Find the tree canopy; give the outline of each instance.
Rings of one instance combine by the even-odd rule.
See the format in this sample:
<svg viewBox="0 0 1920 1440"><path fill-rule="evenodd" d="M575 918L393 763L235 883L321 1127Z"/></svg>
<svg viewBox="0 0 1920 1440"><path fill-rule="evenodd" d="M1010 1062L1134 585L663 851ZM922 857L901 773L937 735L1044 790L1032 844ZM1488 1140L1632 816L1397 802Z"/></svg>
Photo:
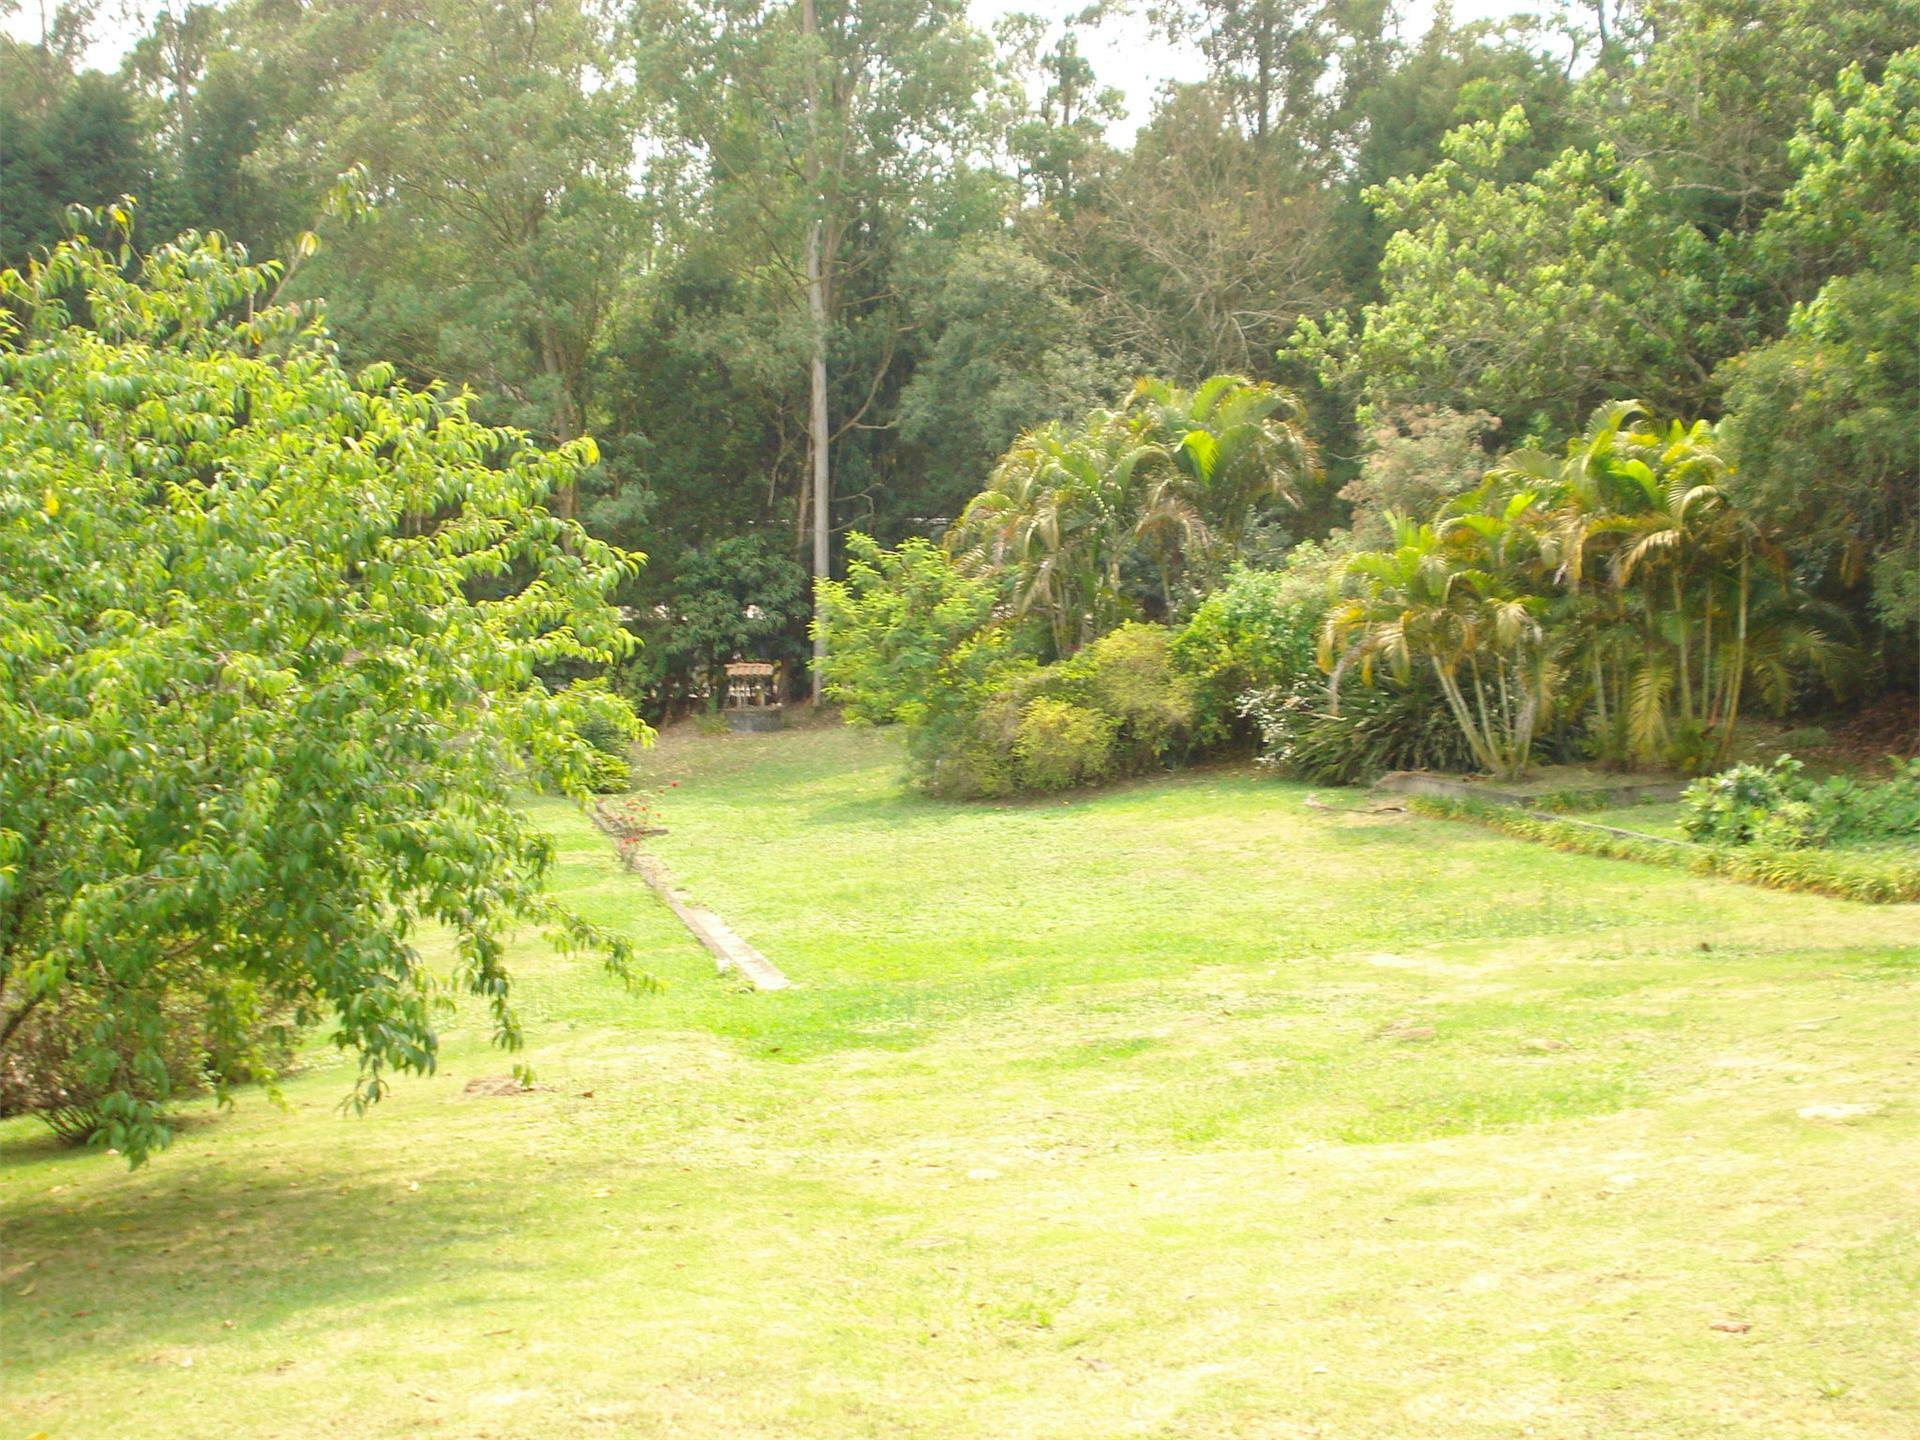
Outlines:
<svg viewBox="0 0 1920 1440"><path fill-rule="evenodd" d="M1543 20L1458 23L1445 12L1417 35L1379 4L1172 0L1150 7L1157 33L1193 46L1201 66L1144 103L1134 139L1115 141L1126 102L1088 58L1103 6L1056 20L1014 13L985 34L950 0L522 0L478 10L438 0L230 0L163 11L112 75L84 69L87 7L56 7L40 41L0 41L11 149L0 167L0 257L17 264L59 238L64 207L138 195L146 244L189 226L284 255L346 173L356 199L286 293L324 301L347 364L389 361L411 382L470 386L474 417L559 442L591 435L601 459L579 473L578 514L597 537L654 555L617 593L638 615L685 602L692 574L722 602L743 587L712 564L752 535L819 573L843 573L846 533L932 536L954 519L1021 433L1076 421L1145 374L1187 388L1223 371L1292 389L1325 468L1289 521L1295 540L1344 528L1377 436L1442 412L1491 415L1504 440L1559 445L1611 400L1720 421L1738 480L1783 526L1806 578L1853 613L1892 660L1913 647L1908 556L1916 457L1893 417L1913 371L1910 178L1900 167L1920 6L1899 0L1836 8L1797 0L1646 0ZM679 666L647 668L646 705L687 704L701 687Z"/></svg>

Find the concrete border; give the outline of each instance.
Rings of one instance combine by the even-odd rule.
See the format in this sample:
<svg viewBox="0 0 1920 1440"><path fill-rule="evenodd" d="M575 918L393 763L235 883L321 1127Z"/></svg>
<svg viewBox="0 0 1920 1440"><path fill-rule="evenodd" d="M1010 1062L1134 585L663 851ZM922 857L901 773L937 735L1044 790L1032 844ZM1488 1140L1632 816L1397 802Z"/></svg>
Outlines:
<svg viewBox="0 0 1920 1440"><path fill-rule="evenodd" d="M715 958L718 974L737 971L759 992L791 988L792 982L765 956L735 932L719 915L694 903L684 891L677 887L663 862L633 845L620 845L620 839L596 812L591 817L596 826L616 841L616 857L647 884L696 939Z"/></svg>
<svg viewBox="0 0 1920 1440"><path fill-rule="evenodd" d="M1370 787L1375 793L1420 795L1448 799L1476 800L1526 809L1535 805L1550 794L1574 794L1599 802L1596 808L1613 808L1654 801L1679 800L1689 784L1686 780L1624 779L1618 783L1570 785L1565 792L1528 792L1505 790L1496 783L1419 771L1398 771L1383 776Z"/></svg>

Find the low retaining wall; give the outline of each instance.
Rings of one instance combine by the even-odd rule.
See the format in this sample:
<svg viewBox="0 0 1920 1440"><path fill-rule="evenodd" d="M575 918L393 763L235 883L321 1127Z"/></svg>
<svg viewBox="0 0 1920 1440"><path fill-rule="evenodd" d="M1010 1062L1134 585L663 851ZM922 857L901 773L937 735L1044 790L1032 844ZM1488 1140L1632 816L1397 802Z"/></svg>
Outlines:
<svg viewBox="0 0 1920 1440"><path fill-rule="evenodd" d="M1688 786L1685 780L1645 779L1623 779L1616 784L1611 782L1573 784L1561 789L1533 793L1502 788L1499 782L1467 779L1428 772L1393 772L1376 781L1372 787L1376 793L1420 795L1443 799L1472 800L1521 808L1533 808L1545 801L1573 796L1594 801L1597 808L1679 800Z"/></svg>

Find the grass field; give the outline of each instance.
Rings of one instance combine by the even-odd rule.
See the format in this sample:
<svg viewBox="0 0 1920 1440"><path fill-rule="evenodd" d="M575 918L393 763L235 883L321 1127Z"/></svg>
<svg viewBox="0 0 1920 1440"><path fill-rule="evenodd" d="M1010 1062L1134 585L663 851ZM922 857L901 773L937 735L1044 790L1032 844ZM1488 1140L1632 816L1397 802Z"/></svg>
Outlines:
<svg viewBox="0 0 1920 1440"><path fill-rule="evenodd" d="M441 1074L407 1081L365 1119L337 1112L350 1072L323 1050L286 1087L286 1113L251 1094L230 1114L194 1113L172 1149L143 1170L58 1148L25 1120L0 1124L5 1338L0 1437L821 1437L1263 1437L1739 1437L1892 1440L1920 1434L1920 916L1550 851L1466 825L1310 811L1300 789L1240 771L1201 772L1063 802L957 808L911 797L887 735L825 730L667 742L645 762L670 834L651 842L685 884L788 972L794 990L752 995L727 984L575 811L544 801L572 901L636 937L667 993L629 998L585 959L555 957L530 936L517 956L537 1092L468 1095L467 1083L508 1072L472 1014L448 1035Z"/></svg>

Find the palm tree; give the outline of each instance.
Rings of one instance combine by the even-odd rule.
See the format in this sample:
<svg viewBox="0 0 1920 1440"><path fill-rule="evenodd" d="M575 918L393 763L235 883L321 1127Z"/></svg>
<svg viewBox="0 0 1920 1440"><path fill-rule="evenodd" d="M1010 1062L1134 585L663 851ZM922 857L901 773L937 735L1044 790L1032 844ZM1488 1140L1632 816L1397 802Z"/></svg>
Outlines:
<svg viewBox="0 0 1920 1440"><path fill-rule="evenodd" d="M1739 507L1727 482L1731 473L1709 424L1655 426L1637 401L1603 405L1559 460L1533 449L1511 455L1489 473L1497 483L1532 487L1548 498L1541 545L1555 584L1568 593L1565 617L1576 667L1588 685L1604 751L1646 761L1684 751L1703 764L1725 759L1749 679L1764 659L1768 694L1782 694L1787 663L1830 671L1841 652L1824 629L1803 614L1789 622L1781 611L1790 588L1780 552ZM1756 627L1754 609L1764 595L1779 623Z"/></svg>
<svg viewBox="0 0 1920 1440"><path fill-rule="evenodd" d="M970 502L948 534L946 543L966 570L1007 576L1009 598L1016 614L1038 616L1046 622L1057 652L1064 655L1126 619L1127 607L1119 585L1124 552L1138 525L1134 493L1141 471L1170 463L1170 457L1156 445L1138 440L1113 412L1096 412L1080 430L1070 431L1056 422L1022 435L997 465L987 488Z"/></svg>
<svg viewBox="0 0 1920 1440"><path fill-rule="evenodd" d="M1207 518L1211 531L1228 551L1237 548L1253 515L1262 504L1278 499L1297 506L1300 488L1316 469L1316 456L1304 429L1305 409L1292 391L1237 375L1220 373L1190 391L1150 378L1137 382L1125 412L1144 421L1146 428L1177 460L1170 482L1176 479L1192 511Z"/></svg>
<svg viewBox="0 0 1920 1440"><path fill-rule="evenodd" d="M966 569L1003 574L1014 613L1044 618L1057 653L1065 655L1147 606L1171 611L1177 584L1215 575L1233 555L1258 504L1276 497L1292 499L1298 482L1312 469L1312 450L1300 426L1300 405L1288 392L1231 375L1214 377L1193 391L1142 380L1122 411L1095 411L1075 428L1052 423L1022 435L996 466L986 489L972 500L949 532L946 543ZM1149 588L1138 583L1142 566L1154 579Z"/></svg>
<svg viewBox="0 0 1920 1440"><path fill-rule="evenodd" d="M1373 666L1383 659L1403 679L1418 662L1429 665L1477 763L1497 776L1518 776L1527 768L1535 733L1550 696L1555 670L1541 613L1547 601L1532 587L1540 561L1534 534L1539 500L1529 491L1502 498L1487 490L1478 506L1447 516L1439 526L1421 525L1393 515L1394 545L1390 551L1361 553L1350 559L1348 573L1359 581L1359 593L1330 611L1322 636L1322 664L1331 670L1334 707L1343 674L1357 662L1369 683Z"/></svg>

